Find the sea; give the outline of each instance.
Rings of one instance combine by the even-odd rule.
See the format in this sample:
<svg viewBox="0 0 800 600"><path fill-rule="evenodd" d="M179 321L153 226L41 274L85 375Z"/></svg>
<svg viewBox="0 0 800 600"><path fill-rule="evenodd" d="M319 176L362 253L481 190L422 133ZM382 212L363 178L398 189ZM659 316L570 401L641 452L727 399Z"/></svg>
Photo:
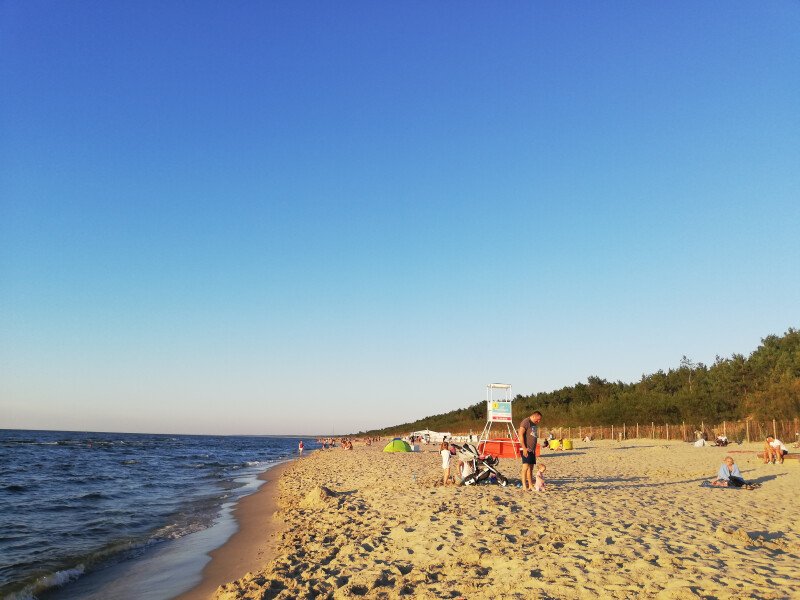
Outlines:
<svg viewBox="0 0 800 600"><path fill-rule="evenodd" d="M318 447L312 438L264 436L198 436L42 431L0 430L0 600L81 600L107 599L168 600L198 584L210 551L222 545L238 528L231 514L238 500L259 488L258 474L297 455L298 440L303 439L307 451Z"/></svg>

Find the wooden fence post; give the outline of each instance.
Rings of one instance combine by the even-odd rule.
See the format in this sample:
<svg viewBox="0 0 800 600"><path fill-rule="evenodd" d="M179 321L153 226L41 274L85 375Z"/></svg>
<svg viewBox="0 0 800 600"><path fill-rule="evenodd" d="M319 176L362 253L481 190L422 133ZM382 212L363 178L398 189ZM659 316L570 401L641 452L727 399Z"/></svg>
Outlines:
<svg viewBox="0 0 800 600"><path fill-rule="evenodd" d="M571 427L572 426L568 427L568 439L571 439Z"/></svg>
<svg viewBox="0 0 800 600"><path fill-rule="evenodd" d="M611 439L614 440L614 427L612 423L611 428Z"/></svg>
<svg viewBox="0 0 800 600"><path fill-rule="evenodd" d="M579 426L579 437L582 441L583 438L582 433L582 428L583 427Z"/></svg>
<svg viewBox="0 0 800 600"><path fill-rule="evenodd" d="M639 425L637 421L636 426L636 437L638 440L639 436Z"/></svg>
<svg viewBox="0 0 800 600"><path fill-rule="evenodd" d="M669 425L670 424L666 423L666 438L669 442L670 437L669 432Z"/></svg>
<svg viewBox="0 0 800 600"><path fill-rule="evenodd" d="M654 422L651 422L651 438L654 439L655 439L655 433Z"/></svg>
<svg viewBox="0 0 800 600"><path fill-rule="evenodd" d="M623 425L623 439L627 439L626 426L624 422Z"/></svg>
<svg viewBox="0 0 800 600"><path fill-rule="evenodd" d="M750 441L750 437L749 420L746 420L746 439L749 444Z"/></svg>
<svg viewBox="0 0 800 600"><path fill-rule="evenodd" d="M723 436L727 437L726 421L723 421Z"/></svg>
<svg viewBox="0 0 800 600"><path fill-rule="evenodd" d="M772 422L773 424L773 437L778 439L776 426L776 421L774 418Z"/></svg>
<svg viewBox="0 0 800 600"><path fill-rule="evenodd" d="M683 421L682 428L683 437L683 441L687 441L686 436L686 426L685 421Z"/></svg>

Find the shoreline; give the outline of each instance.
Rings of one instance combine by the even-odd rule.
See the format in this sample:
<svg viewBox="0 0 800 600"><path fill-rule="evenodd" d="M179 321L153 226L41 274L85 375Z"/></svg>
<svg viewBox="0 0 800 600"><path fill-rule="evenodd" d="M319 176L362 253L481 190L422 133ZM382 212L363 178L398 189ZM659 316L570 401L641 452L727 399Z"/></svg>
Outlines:
<svg viewBox="0 0 800 600"><path fill-rule="evenodd" d="M171 600L206 600L211 599L219 586L242 577L249 573L262 569L274 556L277 539L285 527L284 523L274 518L277 508L278 483L283 473L296 459L292 458L277 464L260 473L257 478L264 482L256 491L240 499L232 514L238 528L224 544L208 553L210 560L202 570L200 582L190 589L176 596Z"/></svg>

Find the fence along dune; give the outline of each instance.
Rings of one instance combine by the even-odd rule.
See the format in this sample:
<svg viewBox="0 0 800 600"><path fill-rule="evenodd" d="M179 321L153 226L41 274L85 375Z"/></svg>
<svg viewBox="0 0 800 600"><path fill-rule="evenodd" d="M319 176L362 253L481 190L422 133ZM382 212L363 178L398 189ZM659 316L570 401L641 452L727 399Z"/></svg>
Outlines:
<svg viewBox="0 0 800 600"><path fill-rule="evenodd" d="M737 421L723 421L719 423L710 424L703 421L697 422L665 423L658 424L654 422L612 425L559 426L541 429L544 436L551 432L557 438L570 439L574 438L583 439L586 435L598 440L640 439L654 439L691 442L695 441L699 434L705 433L708 440L718 435L725 435L732 442L764 441L768 435L778 438L785 443L794 443L800 441L800 418L793 419L775 419L768 421L745 420ZM453 435L466 436L470 432L458 432Z"/></svg>

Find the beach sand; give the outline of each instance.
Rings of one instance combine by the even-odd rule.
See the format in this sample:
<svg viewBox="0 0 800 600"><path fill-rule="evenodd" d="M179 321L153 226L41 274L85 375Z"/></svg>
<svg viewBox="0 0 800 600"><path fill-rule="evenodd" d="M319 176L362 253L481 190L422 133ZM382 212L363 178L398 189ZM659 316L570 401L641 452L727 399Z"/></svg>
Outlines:
<svg viewBox="0 0 800 600"><path fill-rule="evenodd" d="M275 545L277 536L282 530L283 522L274 516L278 508L276 501L278 481L290 463L282 463L262 473L259 477L264 482L255 493L240 499L233 513L239 528L224 545L210 553L211 560L202 571L202 580L194 587L173 600L208 600L219 586L263 566L276 551Z"/></svg>
<svg viewBox="0 0 800 600"><path fill-rule="evenodd" d="M440 457L433 445L418 453L382 453L382 445L318 451L288 465L278 481L276 523L284 524L268 563L215 591L215 600L293 598L800 598L800 461L788 460L782 465L764 465L754 456L760 445L697 448L685 443L644 440L579 444L573 451L545 452L539 461L547 465L547 490L541 493L494 485L463 487L441 485ZM699 487L701 482L714 477L724 456L732 452L746 479L763 484L753 491ZM520 470L517 461L503 459L498 468L516 481Z"/></svg>

